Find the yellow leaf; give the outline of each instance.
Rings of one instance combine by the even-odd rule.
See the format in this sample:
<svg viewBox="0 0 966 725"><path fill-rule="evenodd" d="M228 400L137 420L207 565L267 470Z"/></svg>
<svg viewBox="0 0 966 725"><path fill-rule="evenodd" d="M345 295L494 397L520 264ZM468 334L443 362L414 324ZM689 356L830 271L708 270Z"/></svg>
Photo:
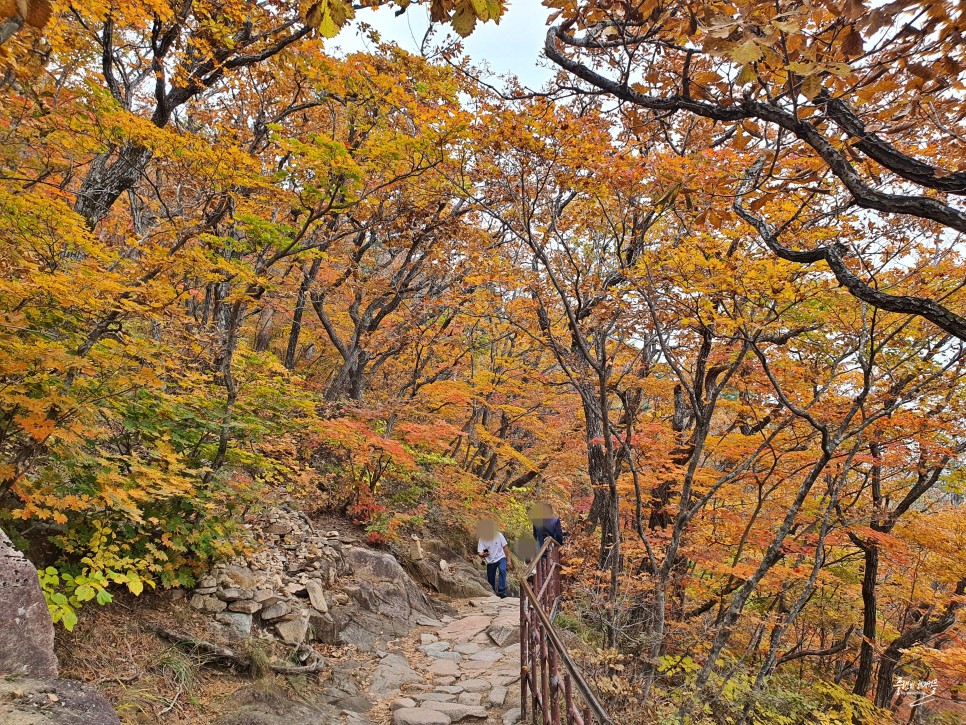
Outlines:
<svg viewBox="0 0 966 725"><path fill-rule="evenodd" d="M736 62L746 64L756 62L760 60L764 57L764 53L761 47L756 43L754 39L750 39L732 50L729 56Z"/></svg>

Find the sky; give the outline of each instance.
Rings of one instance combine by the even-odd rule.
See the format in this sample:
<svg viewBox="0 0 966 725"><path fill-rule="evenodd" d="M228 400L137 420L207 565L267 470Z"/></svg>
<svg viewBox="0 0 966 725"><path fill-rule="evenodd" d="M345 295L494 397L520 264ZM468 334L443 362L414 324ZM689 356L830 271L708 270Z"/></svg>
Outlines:
<svg viewBox="0 0 966 725"><path fill-rule="evenodd" d="M555 71L543 57L542 50L546 29L546 19L550 11L538 0L512 0L499 25L490 22L478 24L472 35L463 41L466 54L478 65L486 64L495 76L512 74L517 76L523 85L537 89L553 76ZM367 42L358 31L358 23L363 22L369 24L379 31L384 40L392 40L410 52L419 53L422 40L429 26L427 8L412 5L402 16L396 17L392 7L357 10L356 19L328 47L336 46L347 52L367 50ZM443 28L438 28L431 47L446 36ZM450 37L459 37L449 31Z"/></svg>

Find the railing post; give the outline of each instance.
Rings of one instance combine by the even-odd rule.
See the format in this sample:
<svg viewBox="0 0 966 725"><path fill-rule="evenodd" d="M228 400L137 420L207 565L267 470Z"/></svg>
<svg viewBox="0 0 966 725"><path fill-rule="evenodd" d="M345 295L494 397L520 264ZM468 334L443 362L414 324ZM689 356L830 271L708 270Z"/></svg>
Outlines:
<svg viewBox="0 0 966 725"><path fill-rule="evenodd" d="M521 717L525 721L529 718L533 725L595 725L594 714L599 725L614 725L567 651L553 624L552 619L562 594L559 547L549 538L541 547L537 557L528 565L521 579L520 621L521 625ZM581 708L574 700L574 685L579 693ZM559 711L563 697L563 718Z"/></svg>
<svg viewBox="0 0 966 725"><path fill-rule="evenodd" d="M520 657L521 679L521 722L526 720L528 710L527 703L527 693L529 665L529 632L527 610L528 601L521 586L520 599Z"/></svg>

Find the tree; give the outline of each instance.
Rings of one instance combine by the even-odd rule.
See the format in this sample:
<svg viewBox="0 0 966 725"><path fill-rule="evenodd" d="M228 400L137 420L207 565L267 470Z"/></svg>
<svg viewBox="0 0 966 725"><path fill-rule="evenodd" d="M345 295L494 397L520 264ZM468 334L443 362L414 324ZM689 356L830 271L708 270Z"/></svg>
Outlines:
<svg viewBox="0 0 966 725"><path fill-rule="evenodd" d="M685 1L666 4L548 3L562 22L548 31L545 50L554 62L589 85L659 120L682 112L716 125L726 125L730 143L762 155L735 192L741 198L755 188L768 197L792 193L799 204L771 222L743 209L741 213L775 254L790 261L808 264L825 261L839 282L859 299L881 309L924 317L952 336L966 340L966 320L958 312L961 286L954 281L910 295L901 285L885 289L868 270L901 265L885 251L827 242L799 251L781 240L796 235L788 227L801 218L820 226L854 205L884 215L911 218L947 253L902 259L902 268L927 275L950 254L950 239L966 230L966 215L948 197L966 193L966 175L943 164L962 143L954 130L964 111L959 77L964 64L961 35L963 18L948 4L899 2L868 10L861 1L845 3L844 12L819 3L730 2L725 5Z"/></svg>

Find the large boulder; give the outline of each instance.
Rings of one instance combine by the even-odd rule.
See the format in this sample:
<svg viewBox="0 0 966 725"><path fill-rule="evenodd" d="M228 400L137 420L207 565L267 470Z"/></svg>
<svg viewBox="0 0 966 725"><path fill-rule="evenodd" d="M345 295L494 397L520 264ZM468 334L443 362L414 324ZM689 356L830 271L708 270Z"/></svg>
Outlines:
<svg viewBox="0 0 966 725"><path fill-rule="evenodd" d="M31 678L0 678L0 721L5 725L120 725L120 721L108 702L90 686L72 680L43 680Z"/></svg>
<svg viewBox="0 0 966 725"><path fill-rule="evenodd" d="M405 635L413 625L417 616L435 616L431 603L395 558L388 553L357 547L350 547L344 551L345 558L352 571L354 584L345 586L343 590L351 600L345 605L331 609L341 641L368 650L391 637Z"/></svg>
<svg viewBox="0 0 966 725"><path fill-rule="evenodd" d="M49 611L40 586L36 569L12 543L4 532L0 529L0 621L3 625L0 629L0 674L12 674L25 675L41 678L56 678L58 673L58 663L53 651L54 631Z"/></svg>

